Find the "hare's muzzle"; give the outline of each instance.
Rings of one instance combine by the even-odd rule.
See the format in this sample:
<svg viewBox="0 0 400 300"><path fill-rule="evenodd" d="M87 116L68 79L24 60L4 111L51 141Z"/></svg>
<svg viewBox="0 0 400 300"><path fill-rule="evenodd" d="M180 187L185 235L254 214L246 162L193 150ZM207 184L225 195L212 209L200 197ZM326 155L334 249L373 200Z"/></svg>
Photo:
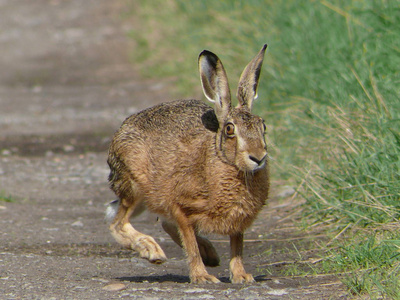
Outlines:
<svg viewBox="0 0 400 300"><path fill-rule="evenodd" d="M261 157L263 158L259 158L255 156L251 155L249 155L249 161L250 159L249 166L253 167L253 171L256 171L263 168L265 166L267 158L267 154L266 153Z"/></svg>

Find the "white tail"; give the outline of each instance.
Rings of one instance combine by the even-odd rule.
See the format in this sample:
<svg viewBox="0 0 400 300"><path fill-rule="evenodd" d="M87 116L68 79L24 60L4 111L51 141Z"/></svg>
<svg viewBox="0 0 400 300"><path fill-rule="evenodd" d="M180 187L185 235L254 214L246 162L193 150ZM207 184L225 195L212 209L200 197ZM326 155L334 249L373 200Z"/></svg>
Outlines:
<svg viewBox="0 0 400 300"><path fill-rule="evenodd" d="M115 217L117 213L119 205L120 200L118 199L113 201L108 204L105 213L105 221L110 224L111 224Z"/></svg>

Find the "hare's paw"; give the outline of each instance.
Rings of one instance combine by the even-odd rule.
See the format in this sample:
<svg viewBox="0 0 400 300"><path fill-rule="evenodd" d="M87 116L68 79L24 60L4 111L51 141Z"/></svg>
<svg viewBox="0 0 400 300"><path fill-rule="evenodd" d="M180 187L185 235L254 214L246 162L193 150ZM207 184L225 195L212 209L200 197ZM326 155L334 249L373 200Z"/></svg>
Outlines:
<svg viewBox="0 0 400 300"><path fill-rule="evenodd" d="M221 281L214 276L209 274L202 274L204 275L200 275L190 276L191 283L201 284L206 283L218 283Z"/></svg>
<svg viewBox="0 0 400 300"><path fill-rule="evenodd" d="M248 273L241 273L243 274L238 274L231 276L231 282L235 284L252 283L256 282L255 281L252 275Z"/></svg>
<svg viewBox="0 0 400 300"><path fill-rule="evenodd" d="M166 261L167 259L166 255L162 249L152 237L148 236L142 236L136 243L132 248L138 251L140 256L141 257L148 260L150 262L154 264L160 264Z"/></svg>

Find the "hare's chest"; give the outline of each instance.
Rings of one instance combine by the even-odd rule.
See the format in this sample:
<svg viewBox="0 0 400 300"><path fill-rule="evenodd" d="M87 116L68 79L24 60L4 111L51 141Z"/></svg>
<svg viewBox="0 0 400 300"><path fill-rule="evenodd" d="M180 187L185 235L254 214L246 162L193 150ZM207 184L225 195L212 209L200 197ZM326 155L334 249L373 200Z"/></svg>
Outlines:
<svg viewBox="0 0 400 300"><path fill-rule="evenodd" d="M228 235L245 231L252 223L263 206L263 201L252 199L244 198L236 201L221 201L208 210L206 214L203 215L193 216L195 225L198 230L205 233L215 233L224 235Z"/></svg>

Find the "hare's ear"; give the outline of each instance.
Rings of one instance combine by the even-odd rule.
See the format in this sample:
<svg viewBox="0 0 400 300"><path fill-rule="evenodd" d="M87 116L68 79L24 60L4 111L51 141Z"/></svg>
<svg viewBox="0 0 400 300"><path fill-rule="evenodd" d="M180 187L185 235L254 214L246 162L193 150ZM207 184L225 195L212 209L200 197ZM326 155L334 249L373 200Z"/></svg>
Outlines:
<svg viewBox="0 0 400 300"><path fill-rule="evenodd" d="M215 104L215 110L217 118L220 120L224 119L229 112L231 107L231 99L230 90L226 73L221 61L216 55L209 51L205 50L200 53L198 62L200 75L203 91L207 99Z"/></svg>
<svg viewBox="0 0 400 300"><path fill-rule="evenodd" d="M239 102L239 107L247 107L251 112L253 102L257 97L257 90L262 66L265 52L268 44L265 44L260 51L246 67L242 73L239 81L237 93L237 97Z"/></svg>

